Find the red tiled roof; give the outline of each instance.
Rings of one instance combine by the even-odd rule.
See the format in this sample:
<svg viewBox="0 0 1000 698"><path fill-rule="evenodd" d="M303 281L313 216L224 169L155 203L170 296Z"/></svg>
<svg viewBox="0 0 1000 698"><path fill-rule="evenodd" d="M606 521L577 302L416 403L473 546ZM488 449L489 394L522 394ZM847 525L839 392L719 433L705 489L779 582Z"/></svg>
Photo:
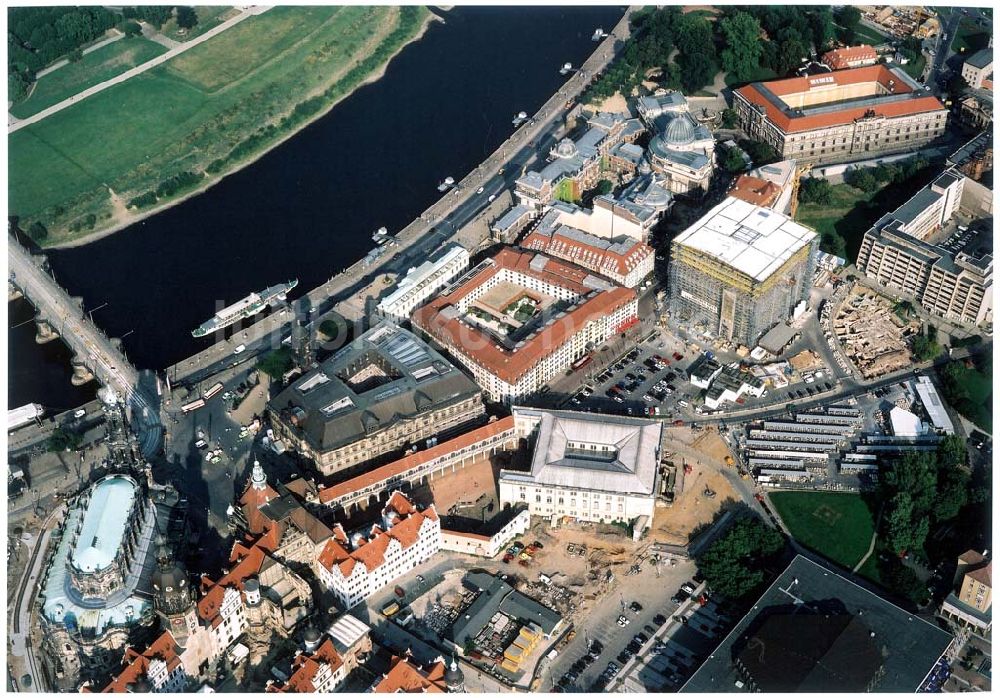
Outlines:
<svg viewBox="0 0 1000 698"><path fill-rule="evenodd" d="M239 501L247 520L250 531L255 534L263 533L266 524L266 520L259 510L261 506L274 499L278 498L277 492L268 485L261 489L257 489L250 483Z"/></svg>
<svg viewBox="0 0 1000 698"><path fill-rule="evenodd" d="M561 317L553 321L524 342L519 348L508 350L496 344L496 340L483 330L465 323L457 317L447 318L441 311L455 304L481 284L473 279L456 289L450 294L437 297L414 312L411 319L412 324L434 337L448 348L462 353L494 375L510 384L515 384L531 369L549 355L558 351L565 342L591 322L608 315L635 300L637 294L631 289L615 287L588 298ZM532 252L520 252L506 248L494 257L499 267L509 268L568 289L581 296L594 291L581 283L591 273L574 265L565 264L549 258L544 270L536 271L530 267L531 260L538 256Z"/></svg>
<svg viewBox="0 0 1000 698"><path fill-rule="evenodd" d="M820 60L834 70L839 70L846 69L851 67L851 63L864 60L871 61L877 60L877 54L874 48L869 45L863 44L858 46L846 47L832 50L824 54Z"/></svg>
<svg viewBox="0 0 1000 698"><path fill-rule="evenodd" d="M386 531L373 526L373 534L367 542L360 542L352 552L336 536L328 540L318 559L320 564L331 571L334 565L338 565L345 577L350 576L357 561L364 564L368 573L381 566L385 560L385 553L392 540L397 540L404 550L418 541L420 529L425 520L435 521L439 518L433 505L422 511L417 511L405 496L395 491L390 497L390 504L396 498L394 511L407 510L411 512ZM396 497L403 498L401 503Z"/></svg>
<svg viewBox="0 0 1000 698"><path fill-rule="evenodd" d="M445 666L443 662L438 662L425 671L416 666L409 661L400 657L394 657L389 671L382 680L373 687L373 692L378 693L441 693L446 692L445 673Z"/></svg>
<svg viewBox="0 0 1000 698"><path fill-rule="evenodd" d="M880 116L891 118L920 113L944 110L944 105L934 96L915 97L902 101L856 107L845 104L842 109L819 114L790 117L774 105L757 90L756 83L739 88L737 92L752 104L763 106L768 119L785 133L795 133L848 124L863 117L870 111ZM877 81L887 86L889 80L894 80L894 94L912 93L911 89L901 81L897 80L889 70L881 65L845 70L808 78L797 77L763 83L772 93L778 96L808 91L810 87L810 80L832 79L837 86Z"/></svg>
<svg viewBox="0 0 1000 698"><path fill-rule="evenodd" d="M288 692L313 693L317 690L313 682L319 670L323 664L329 665L331 672L336 672L343 663L342 659L334 646L332 639L328 637L312 654L304 652L297 655L293 662L293 673L286 684L280 685L271 685L267 687L267 692Z"/></svg>
<svg viewBox="0 0 1000 698"><path fill-rule="evenodd" d="M198 611L203 620L211 622L214 627L222 620L218 615L226 588L233 587L242 592L245 580L258 574L266 556L264 549L256 545L248 548L240 543L235 543L231 552L230 561L236 563L232 569L217 582L212 582L208 577L202 577L202 590L207 592L198 602Z"/></svg>
<svg viewBox="0 0 1000 698"><path fill-rule="evenodd" d="M601 274L613 274L623 277L654 253L653 249L644 243L638 241L630 247L626 254L621 254L611 250L589 244L562 234L557 228L550 236L537 230L531 231L520 244L524 248L544 252L573 262Z"/></svg>
<svg viewBox="0 0 1000 698"><path fill-rule="evenodd" d="M781 190L777 185L770 181L761 179L747 174L741 174L729 192L729 195L755 205L765 207L771 206L777 199L780 194Z"/></svg>
<svg viewBox="0 0 1000 698"><path fill-rule="evenodd" d="M320 502L327 503L346 495L387 481L393 477L409 471L449 453L462 449L506 431L513 429L513 417L505 417L494 422L478 428L425 450L410 455L338 484L322 489L319 494Z"/></svg>
<svg viewBox="0 0 1000 698"><path fill-rule="evenodd" d="M123 658L124 668L102 692L124 693L128 692L129 688L141 679L147 676L150 662L154 659L160 659L167 663L168 672L173 672L181 662L178 655L179 647L169 631L164 631L144 652L140 653L130 648L127 649Z"/></svg>

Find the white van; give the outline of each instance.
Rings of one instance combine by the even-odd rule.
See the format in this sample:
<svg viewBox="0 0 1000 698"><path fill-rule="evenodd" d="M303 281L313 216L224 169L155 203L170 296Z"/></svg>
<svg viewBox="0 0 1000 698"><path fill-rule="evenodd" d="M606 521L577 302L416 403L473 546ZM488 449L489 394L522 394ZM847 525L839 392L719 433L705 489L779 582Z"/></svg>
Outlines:
<svg viewBox="0 0 1000 698"><path fill-rule="evenodd" d="M688 401L680 400L677 404L682 408L687 408L689 405Z"/></svg>
<svg viewBox="0 0 1000 698"><path fill-rule="evenodd" d="M246 348L245 344L239 344L234 350L234 355L238 355L242 353L246 350Z"/></svg>

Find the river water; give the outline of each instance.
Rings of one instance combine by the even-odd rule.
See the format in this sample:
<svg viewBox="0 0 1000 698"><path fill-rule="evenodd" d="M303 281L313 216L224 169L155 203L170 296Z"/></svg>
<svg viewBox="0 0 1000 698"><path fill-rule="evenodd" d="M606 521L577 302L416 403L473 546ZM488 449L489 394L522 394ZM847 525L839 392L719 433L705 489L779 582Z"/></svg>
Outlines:
<svg viewBox="0 0 1000 698"><path fill-rule="evenodd" d="M390 63L382 79L355 92L332 111L253 164L228 177L208 191L125 230L82 247L51 251L48 255L57 280L89 308L98 308L93 319L111 336L123 336L126 352L136 367L161 369L208 345L210 339L193 339L190 332L223 304L234 302L248 293L291 278L299 278L297 294L314 287L362 257L372 246L371 233L381 226L397 232L441 196L435 186L448 175L460 180L513 132L511 120L518 111L534 112L563 84L562 63L581 64L596 47L590 38L597 26L609 29L620 19L625 7L463 7L443 13L446 23L434 22L421 40L408 46ZM8 400L12 407L30 402L67 409L87 400L94 390L70 387L69 351L55 341L39 350L33 342L33 323L21 324L31 307L11 304Z"/></svg>

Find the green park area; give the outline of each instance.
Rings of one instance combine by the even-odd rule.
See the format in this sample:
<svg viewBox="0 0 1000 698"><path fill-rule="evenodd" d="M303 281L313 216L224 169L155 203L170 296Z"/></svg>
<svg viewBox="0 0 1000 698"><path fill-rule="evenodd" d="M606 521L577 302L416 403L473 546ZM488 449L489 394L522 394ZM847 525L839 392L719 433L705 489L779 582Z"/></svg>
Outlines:
<svg viewBox="0 0 1000 698"><path fill-rule="evenodd" d="M990 32L989 27L985 27L978 25L970 18L964 17L961 21L952 42L952 50L956 53L961 53L967 56L979 50L987 47L990 36Z"/></svg>
<svg viewBox="0 0 1000 698"><path fill-rule="evenodd" d="M820 234L822 250L852 260L856 257L865 233L879 217L897 208L930 180L934 170L925 159L919 157L893 164L851 171L845 175L847 182L840 184L831 184L825 180L803 177L795 220L812 228Z"/></svg>
<svg viewBox="0 0 1000 698"><path fill-rule="evenodd" d="M88 88L115 77L166 52L166 47L140 36L127 36L85 55L78 61L69 63L38 79L28 98L12 107L9 112L19 119L29 117Z"/></svg>
<svg viewBox="0 0 1000 698"><path fill-rule="evenodd" d="M980 366L972 362L970 366L964 362L956 361L949 363L940 369L942 391L947 402L963 416L988 433L992 433L992 368L989 357L980 359Z"/></svg>
<svg viewBox="0 0 1000 698"><path fill-rule="evenodd" d="M60 243L132 220L137 214L204 185L273 147L381 68L395 52L416 35L429 12L422 7L309 6L280 6L248 19L170 61L9 135L9 209L24 230L38 220L48 229L42 244Z"/></svg>
<svg viewBox="0 0 1000 698"><path fill-rule="evenodd" d="M769 498L795 540L848 569L852 569L867 552L874 532L877 512L861 495L851 493L829 492L790 492L773 492Z"/></svg>

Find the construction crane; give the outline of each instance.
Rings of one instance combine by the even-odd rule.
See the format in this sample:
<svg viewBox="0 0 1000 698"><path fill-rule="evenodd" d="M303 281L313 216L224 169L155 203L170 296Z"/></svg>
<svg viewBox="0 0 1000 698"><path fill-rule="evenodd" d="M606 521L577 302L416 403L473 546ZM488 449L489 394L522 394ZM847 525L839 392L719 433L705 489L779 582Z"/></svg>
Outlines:
<svg viewBox="0 0 1000 698"><path fill-rule="evenodd" d="M801 177L810 171L813 167L812 163L806 163L796 168L795 174L793 176L793 182L792 195L790 205L790 211L791 217L794 221L797 212L800 181Z"/></svg>

